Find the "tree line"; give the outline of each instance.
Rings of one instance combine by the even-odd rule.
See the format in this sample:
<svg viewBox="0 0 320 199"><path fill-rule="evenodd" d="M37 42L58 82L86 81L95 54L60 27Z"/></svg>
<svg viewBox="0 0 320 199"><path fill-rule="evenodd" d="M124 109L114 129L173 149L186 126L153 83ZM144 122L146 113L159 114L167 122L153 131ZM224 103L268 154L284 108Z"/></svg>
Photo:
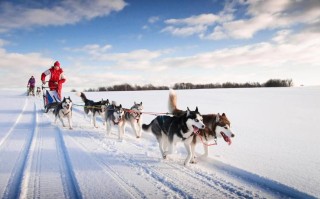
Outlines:
<svg viewBox="0 0 320 199"><path fill-rule="evenodd" d="M228 82L220 84L220 83L199 84L185 83L176 83L172 88L176 90L191 89L206 89L227 88L247 88L268 87L289 87L293 86L293 82L292 79L280 80L282 79L271 79L264 83L254 82L240 83ZM114 91L132 91L153 90L167 90L170 88L167 86L155 86L151 84L143 85L145 86L134 85L134 86L127 83L123 84L105 87L100 87L96 89L91 88L83 91L85 92ZM76 91L74 88L72 91Z"/></svg>

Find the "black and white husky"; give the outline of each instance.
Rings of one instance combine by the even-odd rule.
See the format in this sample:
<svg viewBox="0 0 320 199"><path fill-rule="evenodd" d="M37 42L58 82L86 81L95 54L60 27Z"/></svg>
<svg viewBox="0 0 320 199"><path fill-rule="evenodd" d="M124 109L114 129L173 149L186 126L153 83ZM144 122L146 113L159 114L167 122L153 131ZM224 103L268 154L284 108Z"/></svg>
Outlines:
<svg viewBox="0 0 320 199"><path fill-rule="evenodd" d="M72 129L72 99L71 101L70 97L66 98L64 97L62 101L57 105L54 111L55 117L55 123L56 123L58 118L59 118L64 128L66 126L63 120L63 118L67 118L68 119L69 129Z"/></svg>
<svg viewBox="0 0 320 199"><path fill-rule="evenodd" d="M204 124L205 124L205 128L200 130L197 134L198 135L195 135L191 144L192 151L193 155L195 152L195 147L197 143L202 143L204 148L204 152L203 156L206 157L208 156L208 149L209 143L211 140L215 140L217 145L217 138L223 138L225 142L226 142L230 145L232 142L231 138L235 137L235 135L231 129L231 125L230 122L225 113L221 114L217 113L219 114L204 114L202 115ZM177 96L174 90L170 90L168 104L169 112L176 116L182 115L186 112L177 108ZM191 163L196 163L195 156L192 157Z"/></svg>
<svg viewBox="0 0 320 199"><path fill-rule="evenodd" d="M168 153L172 153L174 145L181 140L183 142L188 153L188 155L185 160L184 165L189 165L190 161L194 154L192 154L191 143L193 139L194 133L198 132L200 128L201 129L205 128L201 114L198 112L198 108L195 109L195 111L190 111L188 107L187 111L179 116L157 116L149 125L143 124L142 127L144 131L150 131L156 136L162 156L165 159Z"/></svg>
<svg viewBox="0 0 320 199"><path fill-rule="evenodd" d="M130 124L135 133L137 138L139 138L141 137L142 125L142 117L141 117L143 109L142 103L143 102L139 103L134 102L134 104L130 109L126 109L125 112L125 117L124 117L126 122ZM122 127L125 129L125 126Z"/></svg>
<svg viewBox="0 0 320 199"><path fill-rule="evenodd" d="M90 122L92 122L95 128L96 126L97 128L96 121L96 116L99 115L100 115L103 121L104 126L105 124L105 112L106 108L109 104L109 100L104 100L102 99L101 101L95 102L92 100L87 99L86 95L85 94L81 92L82 93L77 93L78 96L81 97L82 101L85 103L84 110L86 116L90 114L93 116L90 118Z"/></svg>
<svg viewBox="0 0 320 199"><path fill-rule="evenodd" d="M105 117L107 134L110 135L111 133L111 129L113 126L117 126L118 128L118 138L121 142L122 141L124 133L124 128L123 128L125 123L124 114L125 114L121 104L117 106L115 102L112 102L112 104L108 106L105 113Z"/></svg>

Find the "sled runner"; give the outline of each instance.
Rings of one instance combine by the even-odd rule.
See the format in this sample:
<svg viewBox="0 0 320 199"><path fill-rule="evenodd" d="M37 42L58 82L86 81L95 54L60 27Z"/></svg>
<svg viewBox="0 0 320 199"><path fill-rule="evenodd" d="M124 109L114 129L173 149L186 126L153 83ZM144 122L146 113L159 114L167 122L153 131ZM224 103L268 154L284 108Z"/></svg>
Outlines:
<svg viewBox="0 0 320 199"><path fill-rule="evenodd" d="M46 113L51 109L55 109L59 102L60 104L61 100L58 95L57 91L53 90L51 91L46 89L50 87L46 87L42 85L43 98L44 106L44 112Z"/></svg>

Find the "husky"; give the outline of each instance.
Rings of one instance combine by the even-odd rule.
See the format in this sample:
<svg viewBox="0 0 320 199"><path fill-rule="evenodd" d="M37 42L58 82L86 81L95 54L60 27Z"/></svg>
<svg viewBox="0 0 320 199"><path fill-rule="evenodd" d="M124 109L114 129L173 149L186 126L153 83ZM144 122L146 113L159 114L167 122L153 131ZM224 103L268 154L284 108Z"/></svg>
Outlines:
<svg viewBox="0 0 320 199"><path fill-rule="evenodd" d="M41 95L41 91L40 87L37 87L36 94L37 97L40 97Z"/></svg>
<svg viewBox="0 0 320 199"><path fill-rule="evenodd" d="M141 137L142 125L142 117L141 117L143 109L142 103L143 102L139 103L134 102L134 104L130 109L126 109L125 112L125 116L124 118L127 123L131 123L130 124L135 133L137 138L139 138ZM125 126L122 127L125 128Z"/></svg>
<svg viewBox="0 0 320 199"><path fill-rule="evenodd" d="M194 133L196 133L201 129L205 128L201 114L199 112L197 106L195 111L190 111L188 107L186 112L178 116L170 116L166 115L158 116L153 120L151 122L149 125L143 124L142 127L144 131L151 132L155 135L157 140L159 144L160 151L164 159L166 159L167 154L172 153L173 147L177 142L181 141L183 142L188 153L188 155L183 164L186 166L190 163L191 158L194 156L193 152L191 148L191 144L193 139Z"/></svg>
<svg viewBox="0 0 320 199"><path fill-rule="evenodd" d="M124 133L124 127L125 123L124 114L125 114L121 104L117 106L115 102L112 102L112 104L108 106L105 113L105 117L107 134L110 135L111 131L111 128L114 126L118 126L118 137L119 141L122 141Z"/></svg>
<svg viewBox="0 0 320 199"><path fill-rule="evenodd" d="M72 99L71 101L70 97L66 98L64 97L62 101L56 106L54 111L55 117L55 123L56 123L58 118L59 118L63 126L64 128L65 126L65 122L64 124L63 118L67 117L66 118L68 119L69 127L70 131L72 128Z"/></svg>
<svg viewBox="0 0 320 199"><path fill-rule="evenodd" d="M231 138L235 136L232 130L231 131L231 126L230 122L225 113L224 112L221 116L218 112L218 114L208 114L202 115L205 128L199 130L198 134L194 135L192 140L191 147L193 152L191 153L195 154L195 148L196 144L202 142L204 148L204 152L203 156L206 157L208 156L208 148L209 142L213 140L216 141L218 137L219 138L223 138L225 142L227 142L230 146L232 142ZM168 103L169 112L176 116L182 115L186 112L177 108L177 96L175 92L171 89L169 94L169 98ZM192 157L191 163L196 163L195 158L195 157L196 156Z"/></svg>
<svg viewBox="0 0 320 199"><path fill-rule="evenodd" d="M100 115L103 121L103 125L105 125L105 114L106 108L109 104L109 100L104 100L102 99L101 101L95 102L92 100L87 99L86 95L85 94L81 92L82 93L77 93L78 96L81 97L82 101L85 103L84 110L86 116L87 116L92 113L92 117L90 118L90 122L93 122L94 127L98 128L97 127L96 122L96 115Z"/></svg>

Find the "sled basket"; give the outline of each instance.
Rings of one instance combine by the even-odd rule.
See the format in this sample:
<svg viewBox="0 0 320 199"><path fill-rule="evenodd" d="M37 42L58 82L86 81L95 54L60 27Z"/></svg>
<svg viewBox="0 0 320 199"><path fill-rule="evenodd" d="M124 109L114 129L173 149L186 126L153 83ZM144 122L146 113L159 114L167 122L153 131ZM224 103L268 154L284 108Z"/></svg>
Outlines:
<svg viewBox="0 0 320 199"><path fill-rule="evenodd" d="M54 91L50 91L45 89L47 87L42 87L43 91L44 110L45 113L46 111L46 113L51 109L55 109L55 108L61 101L58 95L57 91L53 90Z"/></svg>

